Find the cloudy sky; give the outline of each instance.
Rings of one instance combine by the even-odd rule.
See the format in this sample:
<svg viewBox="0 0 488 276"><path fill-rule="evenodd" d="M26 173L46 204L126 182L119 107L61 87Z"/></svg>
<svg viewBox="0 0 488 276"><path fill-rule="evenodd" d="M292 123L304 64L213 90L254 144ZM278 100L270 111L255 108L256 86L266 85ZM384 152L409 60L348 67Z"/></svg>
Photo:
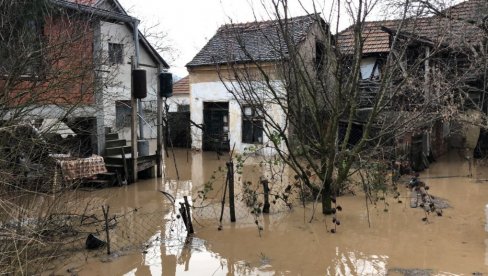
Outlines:
<svg viewBox="0 0 488 276"><path fill-rule="evenodd" d="M169 42L176 50L175 58L172 62L168 55L162 54L171 64L173 73L181 77L187 75L185 64L189 62L213 35L221 25L231 22L243 22L254 21L255 15L259 19L270 18L263 7L260 0L118 0L130 14L142 20L143 25L159 23L159 28L168 34ZM289 7L291 16L299 16L307 13L304 9L310 12L314 10L310 0L304 1L304 7L300 6L298 0L292 0ZM325 19L329 18L333 0L316 1L316 10L321 11ZM340 29L350 24L346 15L341 12ZM272 1L262 0L267 3Z"/></svg>

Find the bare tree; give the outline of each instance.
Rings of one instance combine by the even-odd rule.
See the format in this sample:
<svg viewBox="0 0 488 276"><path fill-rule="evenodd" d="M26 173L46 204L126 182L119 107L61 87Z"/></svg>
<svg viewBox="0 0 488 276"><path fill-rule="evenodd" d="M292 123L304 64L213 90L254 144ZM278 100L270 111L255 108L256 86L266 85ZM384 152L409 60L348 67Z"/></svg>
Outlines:
<svg viewBox="0 0 488 276"><path fill-rule="evenodd" d="M249 107L259 116L254 123L258 129L262 129L268 139L252 149L270 148L287 165L294 171L295 177L311 190L314 197L322 199L322 213L329 214L336 211L331 207L335 197L343 192L355 171L360 169L389 168L395 160L410 159L409 140L413 135L432 130L435 125L452 116L454 103L449 102L449 97L456 97L452 90L447 91L436 85L438 79L446 78L444 72L435 73L446 60L441 54L450 53L448 46L431 36L425 37L415 31L433 22L419 14L412 18L409 1L401 1L402 13L396 20L380 22L367 22L372 10L380 2L376 0L336 1L337 19L344 9L354 24L344 31L333 34L327 21L314 11L305 11L306 17L290 17L287 0L276 0L267 12L270 17L270 21L226 25L219 30L221 38L225 39L225 49L220 58L215 60L222 82L240 105L244 114ZM308 29L313 34L312 39L295 40L297 26L303 27L303 18L313 19L317 28ZM254 50L258 47L267 47L273 54L272 58L264 59ZM431 25L431 30L441 31L444 25ZM251 30L257 30L252 34L259 37L259 43L249 34ZM367 65L367 57L375 57L373 64ZM369 166L373 162L384 164L380 166Z"/></svg>
<svg viewBox="0 0 488 276"><path fill-rule="evenodd" d="M74 156L92 153L91 140L94 136L93 123L86 118L98 111L95 103L97 94L112 80L112 74L106 73L103 79L96 78L100 68L110 62L110 56L94 48L94 36L93 27L100 19L88 7L84 10L68 9L58 1L46 0L33 1L27 0L0 1L0 153L0 274L35 274L43 271L46 265L58 256L60 249L77 234L64 214L70 212L69 204L73 202L71 191L79 182L74 182L67 186L63 181L52 154L70 154ZM63 124L68 126L77 133L76 137L62 139L58 127ZM84 210L76 210L80 216ZM73 131L64 134L73 135ZM71 3L63 1L66 5Z"/></svg>

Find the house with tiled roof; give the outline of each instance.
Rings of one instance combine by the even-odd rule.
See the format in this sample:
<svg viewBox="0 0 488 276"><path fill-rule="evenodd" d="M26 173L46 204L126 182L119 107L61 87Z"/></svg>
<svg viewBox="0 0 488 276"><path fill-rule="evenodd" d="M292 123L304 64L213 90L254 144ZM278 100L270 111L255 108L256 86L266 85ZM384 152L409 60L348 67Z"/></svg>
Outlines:
<svg viewBox="0 0 488 276"><path fill-rule="evenodd" d="M250 75L259 70L264 70L270 73L276 86L282 85L282 81L276 73L285 60L289 59L292 49L288 49L286 45L292 45L298 51L305 53L306 63L312 65L316 62L317 54L323 54L317 45L324 41L324 33L328 32L328 27L318 14L313 14L286 19L249 22L250 23L227 24L220 27L215 34L187 65L189 73L191 119L192 123L192 148L198 149L223 151L232 149L236 152L244 152L246 148L257 146L264 146L270 141L264 131L265 125L260 109L266 108L266 113L275 117L275 121L285 123L283 119L283 111L278 105L258 103L254 106L241 102L228 91L229 87L233 85L231 68L247 68ZM280 27L287 30L287 38L283 37L283 33ZM272 148L269 152L260 152L264 154L272 154Z"/></svg>
<svg viewBox="0 0 488 276"><path fill-rule="evenodd" d="M156 138L155 120L148 119L156 112L157 84L158 72L170 67L137 28L138 19L129 15L117 0L45 0L46 5L49 9L49 15L39 21L38 37L47 42L45 51L58 51L54 55L58 60L50 61L51 56L46 54L45 62L53 62L47 72L37 72L44 77L35 79L35 85L27 86L30 82L29 78L15 87L7 87L0 81L0 90L5 89L26 93L22 87L30 87L28 93L37 101L23 114L26 120L50 121L62 119L79 137L84 137L82 142L84 154L96 153L101 154L106 153L105 131L119 132L120 138L130 138L130 124L131 76L133 61L131 57L139 56L138 68L146 70L148 96L140 102L147 116L143 127L146 138ZM9 74L9 61L2 56L0 63L0 71ZM67 80L53 88L55 82L59 83L62 78ZM78 70L83 70L83 75L74 75ZM49 91L40 91L47 86ZM42 97L36 96L42 93Z"/></svg>
<svg viewBox="0 0 488 276"><path fill-rule="evenodd" d="M190 89L189 76L185 76L177 81L173 84L173 96L168 99L168 108L169 112L176 112L179 110L189 110L189 101Z"/></svg>
<svg viewBox="0 0 488 276"><path fill-rule="evenodd" d="M487 103L482 101L484 92L482 83L476 74L477 66L470 66L469 58L465 54L467 49L479 50L484 48L483 44L487 41L486 29L488 9L488 2L484 0L468 0L428 16L408 18L404 20L391 20L364 22L361 27L362 43L361 78L360 85L364 99L362 103L366 110L371 103L367 99L374 97L375 88L382 76L382 68L387 57L402 52L405 66L414 66L413 61L422 61L418 66L418 82L416 86L421 89L423 94L419 100L430 102L435 110L435 105L443 105L442 98L438 96L446 91L440 91L440 85L434 85L442 80L449 79L448 75L457 70L455 79L459 83L450 87L462 87L462 91L452 91L453 95L457 93L467 95L465 109L472 109L475 104L479 109L486 110ZM450 133L450 122L440 120L435 122L427 122L422 126L418 126L418 133L409 133L403 143L410 144L414 141L418 141L422 150L411 149L426 155L420 159L432 155L436 157L445 152L448 146L447 137L452 141L451 146L475 148L477 139L470 139L468 134L464 137L452 138L456 135ZM354 24L337 35L338 48L343 55L352 55L354 51ZM391 101L396 105L395 110L409 110L414 103L411 99L407 100L398 98ZM395 48L391 48L394 39L398 40Z"/></svg>
<svg viewBox="0 0 488 276"><path fill-rule="evenodd" d="M167 111L165 125L164 129L167 147L172 147L191 148L190 119L190 89L189 76L185 76L177 81L173 85L173 96L166 100L166 105Z"/></svg>

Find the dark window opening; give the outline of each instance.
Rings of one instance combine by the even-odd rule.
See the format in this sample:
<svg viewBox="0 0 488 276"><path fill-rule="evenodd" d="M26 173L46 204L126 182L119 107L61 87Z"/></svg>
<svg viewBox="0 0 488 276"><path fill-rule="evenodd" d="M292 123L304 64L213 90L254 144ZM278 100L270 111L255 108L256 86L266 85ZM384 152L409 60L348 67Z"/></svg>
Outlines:
<svg viewBox="0 0 488 276"><path fill-rule="evenodd" d="M0 74L4 75L11 74L19 76L32 76L37 75L40 73L43 60L42 49L43 35L43 22L34 20L26 20L22 17L19 19L11 22L13 31L8 28L0 29L0 36L5 37L0 44Z"/></svg>
<svg viewBox="0 0 488 276"><path fill-rule="evenodd" d="M131 126L131 101L129 100L121 100L115 102L116 106L116 128L120 128L129 127Z"/></svg>
<svg viewBox="0 0 488 276"><path fill-rule="evenodd" d="M122 64L123 62L123 44L111 43L109 43L109 50L108 48L109 56L109 62L112 64Z"/></svg>
<svg viewBox="0 0 488 276"><path fill-rule="evenodd" d="M258 144L262 144L263 140L263 121L260 110L263 107L247 106L242 106L242 143Z"/></svg>
<svg viewBox="0 0 488 276"><path fill-rule="evenodd" d="M318 73L322 73L324 68L325 54L325 46L322 42L318 41L316 41L315 48L316 48L315 67Z"/></svg>
<svg viewBox="0 0 488 276"><path fill-rule="evenodd" d="M179 104L177 107L177 112L188 112L190 111L190 107L189 105L185 105Z"/></svg>

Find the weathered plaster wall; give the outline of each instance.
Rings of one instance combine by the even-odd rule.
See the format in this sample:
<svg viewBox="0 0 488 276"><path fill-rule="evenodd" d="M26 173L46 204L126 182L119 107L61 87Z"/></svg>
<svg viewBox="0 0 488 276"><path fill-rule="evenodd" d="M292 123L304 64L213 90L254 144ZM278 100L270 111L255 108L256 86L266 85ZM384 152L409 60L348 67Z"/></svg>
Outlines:
<svg viewBox="0 0 488 276"><path fill-rule="evenodd" d="M255 145L242 143L242 113L238 102L231 93L228 92L225 86L219 78L217 72L204 70L203 71L193 70L190 73L190 102L191 120L198 125L204 123L203 113L204 107L204 102L229 102L229 131L230 149L235 148L235 152L240 153L244 152L248 148ZM265 106L270 114L274 117L276 121L284 125L285 119L283 112L279 106L273 104L269 104ZM198 149L202 149L202 130L196 127L192 126L192 148ZM267 155L271 155L276 152L272 149L268 147L259 151L258 154ZM269 142L269 138L263 133L263 146ZM232 87L232 83L228 80L226 83L228 87ZM234 87L239 87L236 83Z"/></svg>
<svg viewBox="0 0 488 276"><path fill-rule="evenodd" d="M115 101L120 100L130 100L131 92L131 56L135 56L135 45L131 28L124 24L106 22L102 22L101 26L102 54L102 58L108 61L108 48L109 43L118 43L123 44L123 64L108 64L108 62L103 67L105 86L103 93L104 125L115 129L115 120L116 112ZM157 95L157 78L158 70L157 65L140 42L139 48L140 54L139 67L146 70L147 74L147 90L148 88L147 98L143 99L143 104L145 116L145 120L149 123L144 125L145 138L156 138L155 118ZM124 138L130 139L130 128L119 130Z"/></svg>
<svg viewBox="0 0 488 276"><path fill-rule="evenodd" d="M180 105L190 105L190 95L188 94L173 94L173 96L168 99L167 102L167 103L169 107L168 111L171 112L177 112L179 104Z"/></svg>

